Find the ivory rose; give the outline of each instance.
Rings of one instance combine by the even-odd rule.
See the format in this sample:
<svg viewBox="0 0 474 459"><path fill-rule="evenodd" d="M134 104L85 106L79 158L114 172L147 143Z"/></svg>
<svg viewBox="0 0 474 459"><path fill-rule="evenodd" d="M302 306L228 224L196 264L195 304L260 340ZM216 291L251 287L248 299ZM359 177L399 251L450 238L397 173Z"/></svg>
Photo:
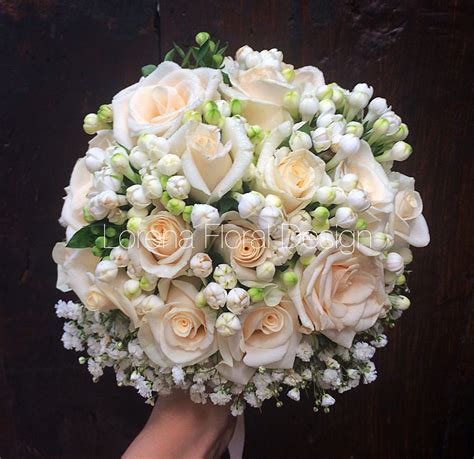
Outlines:
<svg viewBox="0 0 474 459"><path fill-rule="evenodd" d="M393 208L394 191L383 168L374 158L369 144L361 140L358 152L348 157L340 162L336 169L334 180L339 180L347 174L355 174L358 178L357 188L359 188L366 192L371 205L371 211L390 213Z"/></svg>
<svg viewBox="0 0 474 459"><path fill-rule="evenodd" d="M300 94L307 91L311 88L315 89L324 84L324 77L321 71L315 67L309 66L294 70L294 77L289 83L283 74L284 69L292 70L292 66L278 61L274 59L266 60L250 68L242 68L237 61L227 57L224 62L224 70L229 77L231 86L220 84L220 92L228 99L234 98L243 101L243 115L249 123L258 125L265 129L271 129L284 121L291 119L290 115L284 108L284 99L286 94L291 91L295 91Z"/></svg>
<svg viewBox="0 0 474 459"><path fill-rule="evenodd" d="M184 173L192 187L191 196L200 202L208 203L216 201L229 191L243 177L253 158L253 147L246 134L244 125L240 120L233 118L226 118L222 130L222 144L218 127L195 122L190 122L187 128L180 134L185 136L185 140L182 144L183 149L181 158ZM176 139L172 139L174 144L178 143Z"/></svg>
<svg viewBox="0 0 474 459"><path fill-rule="evenodd" d="M214 247L223 257L226 263L230 264L242 284L251 287L259 285L256 273L256 269L259 265L263 264L270 254L267 244L267 239L264 232L248 221L240 219L239 215L235 212L230 212L226 217L226 221L219 229Z"/></svg>
<svg viewBox="0 0 474 459"><path fill-rule="evenodd" d="M160 296L165 302L144 315L144 324L139 328L138 337L140 344L150 359L155 363L161 366L166 367L177 365L192 365L202 361L209 357L217 351L217 345L214 328L216 317L215 313L209 308L198 308L195 304L195 298L198 292L196 288L191 282L182 280L160 281Z"/></svg>
<svg viewBox="0 0 474 459"><path fill-rule="evenodd" d="M128 278L126 274L122 271L112 282L101 282L94 278L94 273L97 265L100 259L92 254L89 249L75 249L66 247L64 243L57 243L54 248L52 253L53 259L58 266L58 273L57 288L64 292L73 290L83 304L89 309L95 311L106 311L112 309L120 309L123 313L129 317L133 325L137 326L139 322L135 307L123 293L122 287L124 283Z"/></svg>
<svg viewBox="0 0 474 459"><path fill-rule="evenodd" d="M294 269L299 279L298 284L288 292L296 307L302 324L308 330L315 330L320 332L336 343L349 348L356 333L367 330L374 324L382 310L386 297L383 278L383 265L378 257L368 257L357 251L353 253L340 251L336 246L321 252L312 263L304 268L299 261Z"/></svg>
<svg viewBox="0 0 474 459"><path fill-rule="evenodd" d="M287 148L276 149L288 132L289 125L282 125L277 129L273 131L263 145L257 165L257 173L254 185L256 190L265 195L270 194L277 195L282 201L283 207L288 214L298 211L310 203L317 189L322 186L330 185L331 181L325 170L325 162L306 149L291 151Z"/></svg>
<svg viewBox="0 0 474 459"><path fill-rule="evenodd" d="M415 181L414 178L406 176L400 173L392 172L390 178L398 191L395 196L394 206L394 210L390 217L390 223L395 235L395 243L403 247L407 243L416 247L423 247L429 244L430 238L428 227L425 219L422 214L423 204L420 194L414 190Z"/></svg>
<svg viewBox="0 0 474 459"><path fill-rule="evenodd" d="M263 366L267 368L289 369L293 367L297 347L302 336L299 330L298 314L292 302L287 299L283 299L275 306L269 307L262 303L254 306L241 315L242 329L238 334L228 338L219 337L219 350L223 359L218 366L219 372L228 379L245 385L258 367Z"/></svg>
<svg viewBox="0 0 474 459"><path fill-rule="evenodd" d="M218 70L207 68L191 69L183 69L178 65L172 62L163 62L152 73L135 84L119 92L113 99L112 103L114 136L119 143L128 148L133 147L138 136L145 133L168 137L178 129L181 123L185 112L195 109L208 99L215 97L217 88L222 79L221 74Z"/></svg>
<svg viewBox="0 0 474 459"><path fill-rule="evenodd" d="M167 211L158 211L142 219L137 237L129 249L130 255L135 258L145 271L161 278L170 278L175 277L188 265L193 253L193 248L197 252L202 251L203 241L203 231L197 230L191 232L188 226L180 216L175 216Z"/></svg>

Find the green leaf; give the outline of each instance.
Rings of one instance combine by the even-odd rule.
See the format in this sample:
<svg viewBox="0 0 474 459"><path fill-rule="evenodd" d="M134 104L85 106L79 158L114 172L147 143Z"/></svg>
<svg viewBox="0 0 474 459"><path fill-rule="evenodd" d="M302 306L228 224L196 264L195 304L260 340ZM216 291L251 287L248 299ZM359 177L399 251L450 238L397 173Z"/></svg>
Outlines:
<svg viewBox="0 0 474 459"><path fill-rule="evenodd" d="M190 48L187 52L182 62L181 67L186 68L186 67L188 64L190 58L192 54L192 48Z"/></svg>
<svg viewBox="0 0 474 459"><path fill-rule="evenodd" d="M99 226L92 224L82 228L75 233L69 241L65 247L72 248L88 248L94 246L94 241L98 237L91 232L92 226Z"/></svg>
<svg viewBox="0 0 474 459"><path fill-rule="evenodd" d="M170 49L172 50L168 51L164 57L164 61L172 61L176 53L176 50L174 49Z"/></svg>
<svg viewBox="0 0 474 459"><path fill-rule="evenodd" d="M307 122L301 126L298 130L299 131L303 132L309 135L310 135L310 124Z"/></svg>
<svg viewBox="0 0 474 459"><path fill-rule="evenodd" d="M183 49L180 46L173 42L173 44L174 48L181 58L184 59L185 55L185 53Z"/></svg>
<svg viewBox="0 0 474 459"><path fill-rule="evenodd" d="M220 214L222 215L222 214L232 210L237 210L238 208L238 202L234 199L230 197L226 196L225 196L219 200L216 204Z"/></svg>
<svg viewBox="0 0 474 459"><path fill-rule="evenodd" d="M206 56L209 51L210 44L210 40L207 40L200 48L198 54L196 65L198 66L202 64L201 63L205 61Z"/></svg>
<svg viewBox="0 0 474 459"><path fill-rule="evenodd" d="M143 76L146 77L152 73L157 67L157 66L153 64L149 64L142 67L141 70Z"/></svg>
<svg viewBox="0 0 474 459"><path fill-rule="evenodd" d="M220 73L222 73L223 81L225 84L230 85L231 85L229 77L227 73L223 72Z"/></svg>

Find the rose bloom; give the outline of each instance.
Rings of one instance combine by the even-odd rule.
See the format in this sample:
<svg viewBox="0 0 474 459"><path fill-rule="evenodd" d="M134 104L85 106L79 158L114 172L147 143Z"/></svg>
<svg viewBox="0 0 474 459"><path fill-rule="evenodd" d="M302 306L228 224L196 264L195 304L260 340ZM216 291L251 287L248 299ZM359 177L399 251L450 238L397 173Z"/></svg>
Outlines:
<svg viewBox="0 0 474 459"><path fill-rule="evenodd" d="M399 189L395 197L394 210L390 217L390 223L395 235L395 244L399 246L406 246L407 243L416 247L423 247L429 244L430 238L428 227L425 219L422 214L423 204L420 194L414 190L415 179L399 173L393 172L390 176L393 184Z"/></svg>
<svg viewBox="0 0 474 459"><path fill-rule="evenodd" d="M204 203L217 201L226 193L245 175L253 157L253 147L246 134L245 126L240 120L233 118L225 118L224 124L222 128L222 138L218 127L196 122L189 122L173 135L170 141L173 153L181 157L184 173L192 187L191 196L199 202Z"/></svg>
<svg viewBox="0 0 474 459"><path fill-rule="evenodd" d="M305 267L297 263L295 270L300 282L288 292L297 309L302 325L309 331L315 330L320 332L336 343L349 348L356 333L367 330L375 323L383 307L386 298L383 276L383 265L378 257L368 257L356 251L350 253L341 251L337 248L330 248L320 253L311 264Z"/></svg>
<svg viewBox="0 0 474 459"><path fill-rule="evenodd" d="M215 338L214 327L216 318L215 312L208 308L197 308L194 300L198 292L197 288L189 281L173 280L168 283L167 287L160 286L160 295L165 303L145 315L143 323L138 332L138 337L140 344L150 359L155 363L163 367L167 367L175 365L192 365L202 361L209 357L217 351L217 342Z"/></svg>
<svg viewBox="0 0 474 459"><path fill-rule="evenodd" d="M219 372L229 380L242 384L246 384L258 367L285 369L293 368L297 348L302 336L299 330L298 314L292 302L287 299L283 299L275 306L270 307L262 303L255 305L241 315L242 330L237 334L228 338L219 337L219 350L223 359L218 365Z"/></svg>
<svg viewBox="0 0 474 459"><path fill-rule="evenodd" d="M222 254L224 259L234 270L240 282L244 285L251 287L261 286L256 277L256 267L264 263L270 254L270 251L267 246L267 239L263 231L259 229L254 225L246 220L242 220L236 211L228 214L228 220L219 228L219 232L215 242L215 249Z"/></svg>
<svg viewBox="0 0 474 459"><path fill-rule="evenodd" d="M265 148L265 143L257 165L258 176L255 181L255 189L265 195L271 193L281 198L285 211L289 214L299 210L308 205L319 187L331 184L331 180L325 171L325 162L306 149L299 149L291 152L286 148L282 148L275 151ZM270 137L269 144L274 141Z"/></svg>
<svg viewBox="0 0 474 459"><path fill-rule="evenodd" d="M112 282L102 282L94 279L94 273L100 258L93 255L89 248L81 249L75 249L66 247L64 243L57 243L54 248L52 254L53 259L58 266L58 271L57 288L63 292L72 291L77 295L82 303L89 309L93 311L107 311L113 309L120 309L124 314L128 316L135 327L138 325L139 321L134 304L124 295L122 287L125 282L128 278L125 272L121 272Z"/></svg>
<svg viewBox="0 0 474 459"><path fill-rule="evenodd" d="M393 208L394 191L383 168L374 158L369 144L362 140L359 151L340 162L336 169L334 180L342 178L345 174L352 173L357 175L358 179L357 187L366 192L371 204L370 213L379 212L390 213Z"/></svg>
<svg viewBox="0 0 474 459"><path fill-rule="evenodd" d="M224 70L229 77L231 86L220 84L220 92L228 99L238 99L243 101L243 115L249 123L258 125L265 129L272 129L284 121L291 120L291 116L283 107L284 97L288 92L295 91L301 94L311 88L315 89L324 84L324 77L321 71L315 67L309 66L295 70L295 78L289 83L283 75L282 70L287 69L292 69L291 65L281 63L279 68L264 62L249 69L241 69L236 61L226 57L224 61Z"/></svg>
<svg viewBox="0 0 474 459"><path fill-rule="evenodd" d="M183 69L178 65L172 62L163 62L152 73L135 84L119 92L113 99L112 103L114 136L119 143L128 148L133 147L136 137L145 133L168 137L176 131L181 124L184 113L201 105L204 101L215 97L217 87L222 79L220 71L207 68L191 69Z"/></svg>
<svg viewBox="0 0 474 459"><path fill-rule="evenodd" d="M139 264L147 272L162 278L169 278L176 277L181 270L186 267L193 253L193 247L196 252L202 251L203 242L202 231L197 230L192 233L188 226L180 216L175 216L167 211L159 211L143 219L138 234L138 240L134 240L129 248L130 256L137 259Z"/></svg>

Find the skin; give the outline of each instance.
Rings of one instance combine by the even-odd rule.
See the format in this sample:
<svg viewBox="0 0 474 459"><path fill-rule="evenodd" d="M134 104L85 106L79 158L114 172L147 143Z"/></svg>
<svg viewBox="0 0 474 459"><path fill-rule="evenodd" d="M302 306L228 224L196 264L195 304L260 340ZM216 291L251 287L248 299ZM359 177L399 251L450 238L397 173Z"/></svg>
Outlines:
<svg viewBox="0 0 474 459"><path fill-rule="evenodd" d="M180 390L176 390L171 395L160 397L155 405L149 419L143 429L131 444L123 455L121 459L173 459L178 458L182 459L219 458L225 452L234 432L236 420L231 414L228 406L217 406L209 402L204 405L195 403L191 401L188 394Z"/></svg>

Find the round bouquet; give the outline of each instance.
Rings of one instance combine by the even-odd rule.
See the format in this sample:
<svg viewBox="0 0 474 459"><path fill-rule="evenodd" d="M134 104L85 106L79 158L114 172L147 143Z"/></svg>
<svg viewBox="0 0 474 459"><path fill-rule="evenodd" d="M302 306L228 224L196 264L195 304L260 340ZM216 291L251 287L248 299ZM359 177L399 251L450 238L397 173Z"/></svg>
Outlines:
<svg viewBox="0 0 474 459"><path fill-rule="evenodd" d="M325 82L322 72L312 65L296 69L283 61L283 54L275 49L258 52L245 45L233 57L224 57L225 49L203 32L196 36L197 45L186 51L175 45L160 65L143 67L141 79L84 119L84 131L94 136L85 155L75 163L60 220L66 229L66 241L56 244L52 255L58 266L58 289L76 293L78 301L58 301L57 316L67 319L62 340L66 348L81 352L80 363L86 364L95 382L109 366L115 371L118 385L133 386L151 404L157 394L167 394L175 388L186 390L195 403L229 404L233 415L241 414L247 404L255 408L272 397L280 407L287 398L298 401L302 392L312 393L316 409L328 410L335 394L375 380L374 351L388 342L384 332L408 308L407 267L413 259L409 246L424 247L429 241L428 229L422 213L422 201L412 178L391 170L396 161L406 160L413 150L405 140L409 130L383 98L373 98L373 88L362 82L350 90Z"/></svg>

